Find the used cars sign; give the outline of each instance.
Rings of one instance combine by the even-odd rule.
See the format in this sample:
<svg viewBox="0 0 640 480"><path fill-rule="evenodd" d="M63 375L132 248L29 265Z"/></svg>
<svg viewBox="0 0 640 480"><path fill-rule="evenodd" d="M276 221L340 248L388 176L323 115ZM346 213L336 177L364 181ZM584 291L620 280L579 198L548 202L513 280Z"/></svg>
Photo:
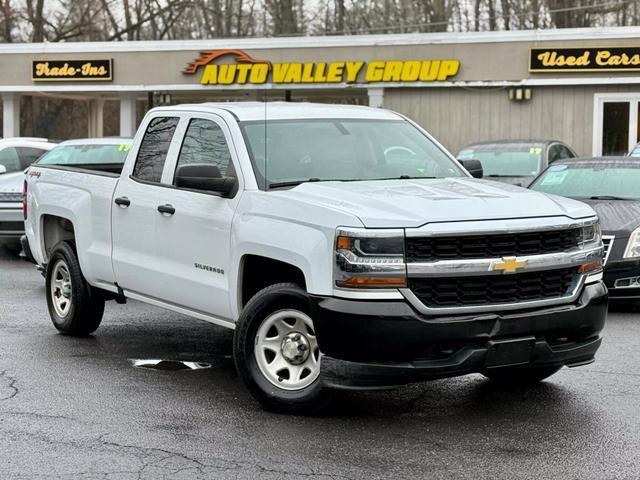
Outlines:
<svg viewBox="0 0 640 480"><path fill-rule="evenodd" d="M595 47L591 48L531 48L530 55L529 72L570 72L593 71L640 71L640 47L616 47L608 48Z"/></svg>

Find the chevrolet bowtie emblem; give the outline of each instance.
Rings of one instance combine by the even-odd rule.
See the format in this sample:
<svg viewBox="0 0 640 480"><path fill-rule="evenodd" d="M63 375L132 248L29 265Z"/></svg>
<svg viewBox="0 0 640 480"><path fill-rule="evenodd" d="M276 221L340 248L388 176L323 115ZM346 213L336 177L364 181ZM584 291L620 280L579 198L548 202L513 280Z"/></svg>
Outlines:
<svg viewBox="0 0 640 480"><path fill-rule="evenodd" d="M505 273L513 273L520 269L525 267L526 261L518 260L517 257L503 257L500 261L493 263L493 270L499 270Z"/></svg>

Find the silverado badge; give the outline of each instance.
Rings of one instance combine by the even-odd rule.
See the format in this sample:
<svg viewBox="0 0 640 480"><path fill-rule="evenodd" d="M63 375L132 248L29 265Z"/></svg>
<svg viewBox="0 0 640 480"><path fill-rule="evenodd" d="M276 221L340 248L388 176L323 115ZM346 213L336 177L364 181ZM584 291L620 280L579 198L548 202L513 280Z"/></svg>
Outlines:
<svg viewBox="0 0 640 480"><path fill-rule="evenodd" d="M518 260L517 257L504 257L499 261L492 264L492 270L499 270L505 273L514 273L518 270L525 267L526 261L522 260Z"/></svg>

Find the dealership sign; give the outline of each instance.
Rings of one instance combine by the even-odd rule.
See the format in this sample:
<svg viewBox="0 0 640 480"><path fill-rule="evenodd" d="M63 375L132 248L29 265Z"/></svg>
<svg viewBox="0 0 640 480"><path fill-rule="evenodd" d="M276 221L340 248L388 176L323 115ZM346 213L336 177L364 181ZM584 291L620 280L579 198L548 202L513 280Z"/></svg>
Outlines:
<svg viewBox="0 0 640 480"><path fill-rule="evenodd" d="M98 60L37 60L32 62L32 81L85 81L98 80L107 81L112 80L113 68L112 63L112 59L102 59Z"/></svg>
<svg viewBox="0 0 640 480"><path fill-rule="evenodd" d="M421 82L444 81L456 75L460 66L460 61L448 59L393 61L344 61L305 63L298 62L274 63L264 60L255 59L243 51L226 49L201 52L199 58L188 64L183 73L189 75L200 73L200 83L206 85L258 84L270 83L277 84L348 83L356 83L359 77L366 83L389 82Z"/></svg>
<svg viewBox="0 0 640 480"><path fill-rule="evenodd" d="M640 71L640 47L591 47L587 48L531 48L530 53L529 72L578 72L585 71L589 72L598 71Z"/></svg>

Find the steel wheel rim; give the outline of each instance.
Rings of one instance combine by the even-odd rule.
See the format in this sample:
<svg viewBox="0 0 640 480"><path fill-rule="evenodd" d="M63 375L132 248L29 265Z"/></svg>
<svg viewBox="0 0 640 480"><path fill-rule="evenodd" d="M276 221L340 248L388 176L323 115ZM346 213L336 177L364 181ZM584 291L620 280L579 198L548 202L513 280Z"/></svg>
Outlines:
<svg viewBox="0 0 640 480"><path fill-rule="evenodd" d="M263 376L272 384L282 389L291 391L300 390L312 384L319 377L321 355L319 349L312 320L309 316L298 310L287 309L272 313L261 324L256 335L254 353L258 366ZM304 357L305 350L297 351L296 346L306 346L308 354ZM297 353L301 357L292 359L292 352ZM297 334L301 338L296 339Z"/></svg>
<svg viewBox="0 0 640 480"><path fill-rule="evenodd" d="M59 317L65 317L69 312L72 302L72 287L69 270L67 264L62 260L58 260L54 265L51 277L51 286L50 286L52 302L56 313Z"/></svg>

